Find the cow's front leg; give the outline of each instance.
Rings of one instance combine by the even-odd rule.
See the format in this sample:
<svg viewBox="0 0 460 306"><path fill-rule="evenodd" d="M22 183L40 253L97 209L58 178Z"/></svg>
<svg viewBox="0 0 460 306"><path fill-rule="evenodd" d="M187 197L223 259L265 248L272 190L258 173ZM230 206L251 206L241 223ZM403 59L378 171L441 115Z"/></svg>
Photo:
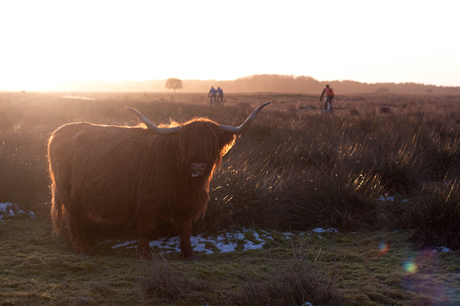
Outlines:
<svg viewBox="0 0 460 306"><path fill-rule="evenodd" d="M190 239L191 238L192 230L192 218L188 219L190 220L184 220L179 223L179 230L180 240L181 250L183 254L184 257L189 260L199 260L198 256L196 254L193 250Z"/></svg>

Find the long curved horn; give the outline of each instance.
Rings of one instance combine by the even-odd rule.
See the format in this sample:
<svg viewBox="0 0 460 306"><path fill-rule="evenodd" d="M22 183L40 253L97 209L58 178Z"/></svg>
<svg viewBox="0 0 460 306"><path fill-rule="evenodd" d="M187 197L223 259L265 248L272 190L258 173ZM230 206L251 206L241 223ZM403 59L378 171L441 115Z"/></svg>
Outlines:
<svg viewBox="0 0 460 306"><path fill-rule="evenodd" d="M157 135L166 136L178 133L180 129L180 127L163 128L159 128L141 113L135 109L128 107L126 109L131 111L135 113L147 127Z"/></svg>
<svg viewBox="0 0 460 306"><path fill-rule="evenodd" d="M235 134L239 134L245 132L249 127L252 122L260 110L264 107L271 103L272 102L266 102L254 110L249 117L245 120L243 124L237 127L222 125L221 126L222 131L230 132Z"/></svg>

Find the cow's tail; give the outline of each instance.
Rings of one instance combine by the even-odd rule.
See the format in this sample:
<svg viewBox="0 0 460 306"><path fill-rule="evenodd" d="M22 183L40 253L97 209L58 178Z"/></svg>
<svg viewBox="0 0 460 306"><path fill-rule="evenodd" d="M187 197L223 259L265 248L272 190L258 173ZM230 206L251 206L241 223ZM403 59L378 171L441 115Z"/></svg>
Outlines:
<svg viewBox="0 0 460 306"><path fill-rule="evenodd" d="M53 230L54 234L60 234L65 217L65 209L62 204L61 200L59 197L59 193L56 187L56 183L54 179L54 176L52 171L50 171L52 180L51 191L52 196L51 201L51 212L50 210L51 217L53 221Z"/></svg>
<svg viewBox="0 0 460 306"><path fill-rule="evenodd" d="M55 173L53 170L51 159L51 149L52 141L54 137L54 133L50 138L48 144L48 152L49 172L50 178L52 183L50 187L51 191L51 205L50 214L53 224L53 234L60 234L61 232L63 222L65 217L64 212L65 214L65 208L63 208L62 202L59 196L59 193L56 184L56 180Z"/></svg>

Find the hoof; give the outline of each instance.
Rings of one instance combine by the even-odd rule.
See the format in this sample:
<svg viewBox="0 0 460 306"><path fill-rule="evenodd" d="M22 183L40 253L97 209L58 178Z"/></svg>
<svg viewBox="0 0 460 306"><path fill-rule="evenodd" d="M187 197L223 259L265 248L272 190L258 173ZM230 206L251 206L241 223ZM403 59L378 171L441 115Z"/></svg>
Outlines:
<svg viewBox="0 0 460 306"><path fill-rule="evenodd" d="M193 257L187 257L186 259L189 261L199 261L200 260L199 257L195 256Z"/></svg>

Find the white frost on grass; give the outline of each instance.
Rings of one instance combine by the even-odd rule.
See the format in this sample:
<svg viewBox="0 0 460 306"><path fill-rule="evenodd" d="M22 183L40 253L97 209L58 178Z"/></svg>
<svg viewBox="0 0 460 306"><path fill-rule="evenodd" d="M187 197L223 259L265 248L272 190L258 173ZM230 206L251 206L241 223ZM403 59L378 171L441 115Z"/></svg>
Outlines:
<svg viewBox="0 0 460 306"><path fill-rule="evenodd" d="M137 242L137 240L131 240L133 241L128 241L123 243L112 246L112 248L124 247L131 248L133 247L131 246L132 247L128 247L133 244L136 244ZM105 242L107 242L106 240Z"/></svg>
<svg viewBox="0 0 460 306"><path fill-rule="evenodd" d="M225 233L225 235L219 235L216 237L209 237L208 240L209 243L214 245L221 253L230 252L234 251L238 245L237 242L238 239L241 238L241 233L232 234L230 233Z"/></svg>
<svg viewBox="0 0 460 306"><path fill-rule="evenodd" d="M379 199L379 200L384 201L389 201L393 202L395 199L396 198L392 196L384 197L386 196L381 196Z"/></svg>
<svg viewBox="0 0 460 306"><path fill-rule="evenodd" d="M191 244L195 252L203 252L206 254L212 254L216 252L223 253L235 251L240 243L244 250L255 250L262 249L268 239L274 240L269 234L268 232L262 231L261 235L255 231L244 229L242 231L231 233L227 232L219 235L206 238L201 235L193 236L191 238ZM149 247L153 248L156 247L160 249L160 254L164 254L174 252L181 252L180 247L180 240L178 236L167 239L163 238L149 242ZM135 248L137 242L136 240L132 240L112 246L112 248L126 247L128 249ZM247 239L246 235L251 236L252 234L254 241Z"/></svg>
<svg viewBox="0 0 460 306"><path fill-rule="evenodd" d="M257 231L243 228L239 231L231 233L227 232L214 236L210 236L206 238L201 235L193 236L191 238L191 244L195 252L203 252L207 254L233 252L241 245L243 251L252 250L258 250L262 249L269 239L270 240L275 241L270 232L261 230ZM164 254L174 252L181 252L180 247L180 240L178 236L167 239L163 238L149 242L149 246L152 248L156 247L160 250L159 253ZM126 247L128 249L136 248L137 240L132 240L112 246L112 248ZM332 228L325 229L317 228L312 231L318 233L336 233L337 229ZM298 235L291 233L281 233L281 239L290 239ZM301 233L297 236L302 236L306 233ZM311 233L307 233L309 236ZM318 238L322 238L320 235Z"/></svg>
<svg viewBox="0 0 460 306"><path fill-rule="evenodd" d="M431 252L435 253L440 252L444 253L449 252L452 250L444 246L441 246L436 248Z"/></svg>
<svg viewBox="0 0 460 306"><path fill-rule="evenodd" d="M282 235L282 239L289 239L293 237L295 235L292 233L286 232L288 233L283 233Z"/></svg>
<svg viewBox="0 0 460 306"><path fill-rule="evenodd" d="M317 233L323 233L327 232L331 233L332 232L337 233L338 231L337 229L333 228L329 228L325 229L321 228L316 228L312 230L312 232Z"/></svg>
<svg viewBox="0 0 460 306"><path fill-rule="evenodd" d="M31 211L30 211L26 213L24 210L20 209L16 203L7 202L5 203L0 203L0 221L4 221L5 218L10 218L15 217L21 215L27 215L31 218L35 218L35 214Z"/></svg>
<svg viewBox="0 0 460 306"><path fill-rule="evenodd" d="M244 252L246 250L255 250L262 249L266 241L262 239L258 233L254 231L253 234L253 235L255 239L258 243L256 243L250 240L247 240L244 245L243 248ZM267 238L269 238L274 239L271 237L266 237L266 235L263 235Z"/></svg>
<svg viewBox="0 0 460 306"><path fill-rule="evenodd" d="M390 196L384 197L386 196L381 196L378 200L382 201L386 201L393 202L395 201L395 197L394 196ZM402 199L402 200L399 201L401 202L407 202L410 200L406 199Z"/></svg>

